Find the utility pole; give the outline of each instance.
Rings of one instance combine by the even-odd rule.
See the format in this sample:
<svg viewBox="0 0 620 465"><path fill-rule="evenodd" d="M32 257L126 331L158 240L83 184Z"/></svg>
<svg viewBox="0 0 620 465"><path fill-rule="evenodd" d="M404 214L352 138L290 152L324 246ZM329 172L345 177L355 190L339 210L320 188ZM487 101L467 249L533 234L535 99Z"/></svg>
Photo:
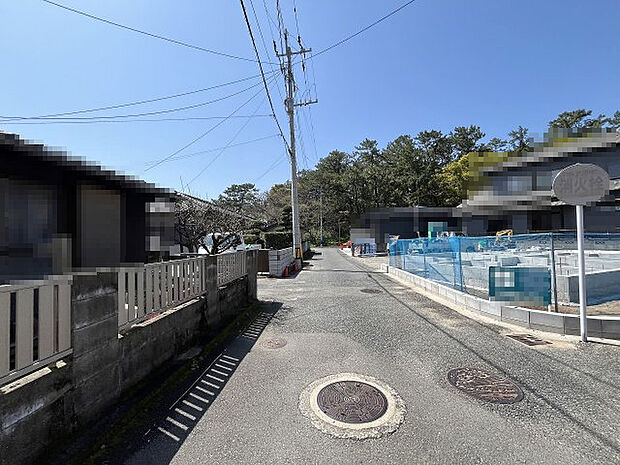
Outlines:
<svg viewBox="0 0 620 465"><path fill-rule="evenodd" d="M281 58L286 57L286 64L285 77L287 92L287 96L285 102L285 107L289 118L290 140L291 178L291 196L292 212L293 234L293 248L295 252L295 258L303 259L303 252L301 248L301 237L299 211L297 188L297 175L296 152L294 113L296 106L304 106L319 102L315 100L295 103L294 96L296 87L294 78L292 56L311 52L311 49L304 49L302 46L299 51L292 51L288 42L288 31L285 29L285 52L276 54Z"/></svg>
<svg viewBox="0 0 620 465"><path fill-rule="evenodd" d="M320 191L320 246L323 246L323 201L322 188Z"/></svg>

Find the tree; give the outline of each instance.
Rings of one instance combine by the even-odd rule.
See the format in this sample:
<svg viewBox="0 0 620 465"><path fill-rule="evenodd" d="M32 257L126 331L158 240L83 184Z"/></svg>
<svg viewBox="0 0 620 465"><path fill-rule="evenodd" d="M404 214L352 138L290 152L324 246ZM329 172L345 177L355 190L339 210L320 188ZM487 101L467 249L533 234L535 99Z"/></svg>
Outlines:
<svg viewBox="0 0 620 465"><path fill-rule="evenodd" d="M285 231L292 231L292 208L290 205L283 208L280 215L280 220L279 224L284 230Z"/></svg>
<svg viewBox="0 0 620 465"><path fill-rule="evenodd" d="M601 114L597 117L593 118L588 117L593 114L592 110L579 109L571 111L566 111L560 114L553 120L549 121L549 128L577 129L600 128L606 123L606 119L605 115Z"/></svg>
<svg viewBox="0 0 620 465"><path fill-rule="evenodd" d="M446 165L441 170L436 176L436 184L438 187L440 195L439 202L440 206L448 206L453 207L459 205L467 196L468 186L470 179L469 158L470 154L464 154L461 158Z"/></svg>
<svg viewBox="0 0 620 465"><path fill-rule="evenodd" d="M245 216L254 217L258 216L261 212L259 191L253 183L245 183L243 184L234 184L225 189L215 202L218 206Z"/></svg>
<svg viewBox="0 0 620 465"><path fill-rule="evenodd" d="M532 145L532 139L528 135L528 129L523 127L520 124L517 129L513 130L508 133L509 137L510 137L509 142L511 150L515 152L520 152L529 151L533 150Z"/></svg>
<svg viewBox="0 0 620 465"><path fill-rule="evenodd" d="M274 224L279 222L282 210L286 207L291 207L291 194L290 183L287 182L273 185L262 197L263 218L268 225Z"/></svg>
<svg viewBox="0 0 620 465"><path fill-rule="evenodd" d="M508 146L509 143L507 141L500 138L494 137L487 143L486 143L484 148L494 152L501 152L507 150Z"/></svg>
<svg viewBox="0 0 620 465"><path fill-rule="evenodd" d="M458 159L469 152L478 151L485 147L479 141L485 137L485 133L481 131L480 127L474 125L468 126L470 127L460 126L454 128L450 135L454 150L453 157L454 160Z"/></svg>
<svg viewBox="0 0 620 465"><path fill-rule="evenodd" d="M213 255L220 253L240 243L240 232L243 228L245 221L244 217L234 212L228 211L212 203L180 194L175 201L175 227L180 244L195 253L202 247L209 253Z"/></svg>
<svg viewBox="0 0 620 465"><path fill-rule="evenodd" d="M620 130L620 111L616 111L613 117L611 117L607 118L606 123L609 127L614 128L612 129Z"/></svg>

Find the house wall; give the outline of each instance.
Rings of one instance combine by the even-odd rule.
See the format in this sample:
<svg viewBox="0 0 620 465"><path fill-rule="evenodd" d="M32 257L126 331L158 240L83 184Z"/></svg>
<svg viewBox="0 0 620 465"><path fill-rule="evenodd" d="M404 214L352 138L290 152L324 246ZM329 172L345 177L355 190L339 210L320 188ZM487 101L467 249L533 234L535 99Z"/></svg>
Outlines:
<svg viewBox="0 0 620 465"><path fill-rule="evenodd" d="M43 183L35 183L18 179L3 177L0 182L0 280L17 279L34 279L53 272L53 246L52 241L56 233L56 201L57 193L54 186Z"/></svg>
<svg viewBox="0 0 620 465"><path fill-rule="evenodd" d="M121 262L122 227L121 218L121 196L120 192L87 185L80 185L78 189L79 193L79 226L80 266L85 267L95 267L118 266Z"/></svg>

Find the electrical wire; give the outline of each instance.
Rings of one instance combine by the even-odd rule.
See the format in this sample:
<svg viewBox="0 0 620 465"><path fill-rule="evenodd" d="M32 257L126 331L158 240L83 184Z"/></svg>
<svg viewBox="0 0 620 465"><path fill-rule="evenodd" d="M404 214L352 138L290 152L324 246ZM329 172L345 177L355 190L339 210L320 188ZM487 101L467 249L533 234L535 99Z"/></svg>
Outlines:
<svg viewBox="0 0 620 465"><path fill-rule="evenodd" d="M275 137L279 137L278 133L258 138L225 146L210 149L174 157L166 161L169 162L189 158L208 153L216 152L224 148L228 148L246 145L253 143L270 139ZM245 116L242 118L252 118L252 116ZM151 164L153 162L147 162L147 164Z"/></svg>
<svg viewBox="0 0 620 465"><path fill-rule="evenodd" d="M261 82L258 83L236 92L208 101L176 108L155 111L131 114L117 115L91 116L92 117L80 117L79 120L108 120L124 118L132 118L144 116L150 116L164 114L192 109L204 106L231 98L261 85ZM34 117L33 120L46 120L46 118ZM5 122L10 122L16 120L0 120L0 123Z"/></svg>
<svg viewBox="0 0 620 465"><path fill-rule="evenodd" d="M0 125L35 125L58 124L97 124L147 122L169 122L173 121L178 122L182 122L196 120L204 120L225 119L229 117L225 116L209 116L207 117L193 117L171 118L143 119L129 119L107 120L77 120L68 118L48 119L41 121L0 121ZM271 118L272 114L259 114L255 117L267 117ZM241 115L230 117L235 119L246 118L248 115Z"/></svg>
<svg viewBox="0 0 620 465"><path fill-rule="evenodd" d="M399 7L392 11L365 27L354 33L331 45L310 56L315 57L323 54L341 45L366 31L397 13L406 7L411 4L417 0L410 0Z"/></svg>
<svg viewBox="0 0 620 465"><path fill-rule="evenodd" d="M255 8L254 9L253 1L249 0L250 5L256 22L263 47L265 51L266 56L270 56L267 48L266 43ZM283 102L284 100L283 94L280 88L280 84L278 80L276 80L276 88L280 97ZM274 73L278 70L273 69L273 64L270 64L271 72ZM270 27L271 36L273 41L275 45L275 40L273 34Z"/></svg>
<svg viewBox="0 0 620 465"><path fill-rule="evenodd" d="M152 33L128 26L85 12L50 0L41 0L46 3L89 18L95 20L120 28L144 35L153 38L165 41L188 48L197 50L208 53L233 59L251 62L255 62L256 60L214 50L195 45L175 39Z"/></svg>
<svg viewBox="0 0 620 465"><path fill-rule="evenodd" d="M272 99L270 94L262 64L256 43L252 32L251 27L245 6L243 0L240 0L240 2L246 23L250 37L256 56L259 67L262 77L265 90L273 116L282 138L287 148L290 153L290 148L276 115Z"/></svg>
<svg viewBox="0 0 620 465"><path fill-rule="evenodd" d="M33 116L0 116L3 119L16 119L21 120L45 118L50 118L73 115L121 108L155 102L195 94L235 84L260 77L260 73L252 76L208 87L166 96L147 99L126 103L93 108L70 111L58 113Z"/></svg>
<svg viewBox="0 0 620 465"><path fill-rule="evenodd" d="M283 154L271 164L265 172L258 177L256 178L252 181L254 184L260 180L264 177L270 172L282 163L282 161L288 159L288 155L286 152Z"/></svg>
<svg viewBox="0 0 620 465"><path fill-rule="evenodd" d="M211 166L215 163L224 152L228 149L249 123L251 120L253 115L246 120L246 121L238 130L229 141L210 162L189 181L185 186L187 187L191 184L198 178ZM265 99L264 97L255 110L253 114L257 113L264 103Z"/></svg>
<svg viewBox="0 0 620 465"><path fill-rule="evenodd" d="M197 142L206 136L226 121L245 106L262 92L260 89L259 92L255 93L247 100L236 108L228 117L224 119L212 126L206 131L179 149L167 156L161 159L157 162L151 166L145 169L144 172L148 171L158 166L163 163L167 160L177 155L184 150Z"/></svg>

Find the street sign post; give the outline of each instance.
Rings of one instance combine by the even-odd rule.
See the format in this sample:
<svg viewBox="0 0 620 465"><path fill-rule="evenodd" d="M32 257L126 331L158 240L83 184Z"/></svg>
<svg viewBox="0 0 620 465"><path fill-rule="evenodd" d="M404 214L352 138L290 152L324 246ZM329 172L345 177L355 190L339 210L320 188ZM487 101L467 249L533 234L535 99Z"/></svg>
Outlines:
<svg viewBox="0 0 620 465"><path fill-rule="evenodd" d="M599 200L609 192L609 177L607 172L599 166L592 164L583 164L577 163L566 168L559 172L553 182L553 192L557 198L571 205L576 205L576 217L578 252L579 284L580 324L581 341L587 342L586 284L584 252L583 244L584 238L583 206Z"/></svg>

